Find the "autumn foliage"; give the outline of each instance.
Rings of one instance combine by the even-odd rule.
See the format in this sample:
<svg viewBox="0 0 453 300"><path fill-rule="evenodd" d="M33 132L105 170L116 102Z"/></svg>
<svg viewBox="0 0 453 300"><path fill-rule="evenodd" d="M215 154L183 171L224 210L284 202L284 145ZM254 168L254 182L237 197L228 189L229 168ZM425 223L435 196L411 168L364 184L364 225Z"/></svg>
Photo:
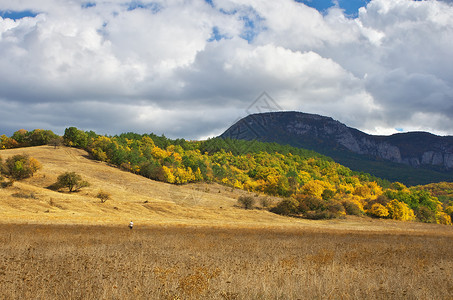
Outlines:
<svg viewBox="0 0 453 300"><path fill-rule="evenodd" d="M244 141L215 138L204 141L187 141L183 139L171 140L162 135L129 133L113 136L101 136L91 131L85 132L74 127L66 128L63 138L65 145L86 149L94 159L106 162L128 171L148 178L173 184L185 184L193 182L216 182L230 187L284 198L281 202L270 207L271 211L280 214L315 219L342 217L346 215L367 215L378 218L387 218L405 221L415 220L443 224L450 224L453 211L451 198L440 198L433 196L434 187L427 189L420 187L407 187L399 182L391 183L368 174L355 172L316 152L272 143L263 143L255 141ZM38 134L34 133L18 132L11 138L2 138L2 147L8 144L20 144Z"/></svg>

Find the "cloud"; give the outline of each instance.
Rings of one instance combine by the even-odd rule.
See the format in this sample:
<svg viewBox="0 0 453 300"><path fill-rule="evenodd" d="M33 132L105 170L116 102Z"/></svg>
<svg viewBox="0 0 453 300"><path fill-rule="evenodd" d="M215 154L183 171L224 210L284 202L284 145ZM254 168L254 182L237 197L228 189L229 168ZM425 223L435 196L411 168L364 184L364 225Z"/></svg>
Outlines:
<svg viewBox="0 0 453 300"><path fill-rule="evenodd" d="M354 17L347 16L339 6L334 6L322 13L297 1L233 0L149 1L96 0L76 2L67 0L19 1L8 0L0 2L0 12L29 12L16 20L0 17L0 127L7 135L21 128L33 129L40 127L60 133L68 126L112 134L129 131L152 132L169 136L195 139L219 134L240 117L245 116L247 107L265 90L282 108L326 115L370 133L390 133L399 128L406 130L428 130L441 134L453 134L453 55L453 7L450 1L372 0Z"/></svg>

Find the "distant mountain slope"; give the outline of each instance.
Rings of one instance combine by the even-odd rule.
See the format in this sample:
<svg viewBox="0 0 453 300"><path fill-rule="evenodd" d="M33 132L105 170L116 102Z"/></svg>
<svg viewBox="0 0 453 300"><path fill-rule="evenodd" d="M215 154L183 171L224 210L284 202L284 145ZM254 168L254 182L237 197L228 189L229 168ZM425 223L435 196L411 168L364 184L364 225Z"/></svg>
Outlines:
<svg viewBox="0 0 453 300"><path fill-rule="evenodd" d="M388 179L401 181L407 184L421 184L439 181L453 181L453 136L440 137L426 132L401 133L388 136L374 136L349 127L329 117L298 112L273 112L250 115L240 120L223 133L220 137L225 138L274 142L310 149L332 157L338 162L358 171L370 172L374 175Z"/></svg>

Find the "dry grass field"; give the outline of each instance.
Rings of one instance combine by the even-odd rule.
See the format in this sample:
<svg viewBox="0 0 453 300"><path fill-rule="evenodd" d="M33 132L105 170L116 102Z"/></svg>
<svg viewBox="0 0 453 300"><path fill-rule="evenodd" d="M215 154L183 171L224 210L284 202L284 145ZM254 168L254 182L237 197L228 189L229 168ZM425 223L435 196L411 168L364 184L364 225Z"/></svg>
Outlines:
<svg viewBox="0 0 453 300"><path fill-rule="evenodd" d="M413 234L336 230L280 228L218 228L186 226L148 226L130 230L126 227L65 225L0 225L0 281L1 299L453 299L453 239L451 235Z"/></svg>
<svg viewBox="0 0 453 300"><path fill-rule="evenodd" d="M65 147L57 149L44 146L0 151L3 160L15 154L27 153L40 161L43 167L34 177L0 190L0 299L293 299L453 299L453 230L451 226L382 220L359 217L324 221L312 221L279 216L263 210L246 210L236 207L238 196L246 192L231 189L215 184L196 184L177 186L153 181L89 159L84 151ZM64 171L75 171L92 185L76 193L55 192L47 188ZM95 196L101 190L111 194L111 199L103 203ZM131 219L135 225L133 231L126 228Z"/></svg>

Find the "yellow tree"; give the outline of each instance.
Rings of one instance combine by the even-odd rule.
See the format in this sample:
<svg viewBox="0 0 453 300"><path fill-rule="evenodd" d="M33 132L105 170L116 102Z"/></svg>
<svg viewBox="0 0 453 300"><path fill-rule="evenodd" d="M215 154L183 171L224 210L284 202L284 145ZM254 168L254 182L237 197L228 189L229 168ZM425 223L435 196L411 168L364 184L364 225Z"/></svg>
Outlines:
<svg viewBox="0 0 453 300"><path fill-rule="evenodd" d="M436 212L435 219L436 217L436 223L439 224L448 225L452 225L452 223L451 216L444 212Z"/></svg>
<svg viewBox="0 0 453 300"><path fill-rule="evenodd" d="M334 191L335 189L330 183L318 180L313 180L308 182L301 188L301 192L305 194L314 196L318 198L321 198L323 193L325 189L328 189Z"/></svg>
<svg viewBox="0 0 453 300"><path fill-rule="evenodd" d="M395 200L397 199L390 201L386 206L389 212L389 217L395 220L410 221L415 220L415 216L413 210L409 208L409 207L406 203Z"/></svg>
<svg viewBox="0 0 453 300"><path fill-rule="evenodd" d="M164 175L165 182L171 183L175 183L176 178L175 177L172 171L172 170L165 166L162 167L163 173L163 177Z"/></svg>
<svg viewBox="0 0 453 300"><path fill-rule="evenodd" d="M385 218L385 217L389 216L389 210L381 204L377 203L376 203L371 206L371 207L367 212L369 215L381 218Z"/></svg>

